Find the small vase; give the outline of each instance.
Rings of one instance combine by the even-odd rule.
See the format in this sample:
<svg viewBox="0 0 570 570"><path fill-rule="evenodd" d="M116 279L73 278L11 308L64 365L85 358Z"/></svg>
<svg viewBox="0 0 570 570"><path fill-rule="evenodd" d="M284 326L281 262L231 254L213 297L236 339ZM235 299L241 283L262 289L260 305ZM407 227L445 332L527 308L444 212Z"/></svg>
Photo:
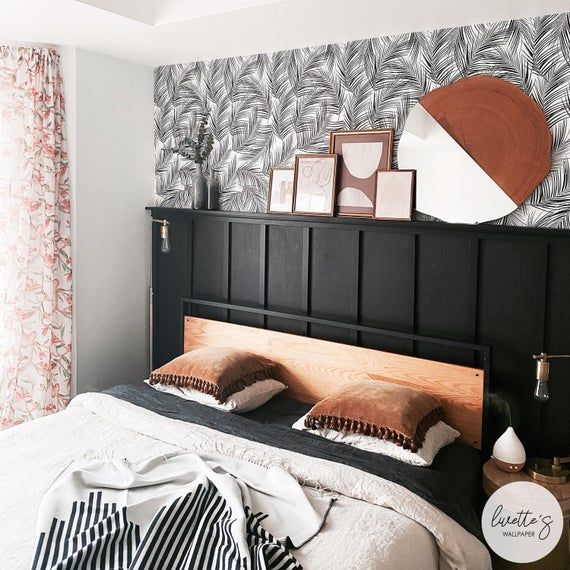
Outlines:
<svg viewBox="0 0 570 570"><path fill-rule="evenodd" d="M526 460L526 453L523 445L512 427L508 427L501 437L496 442L493 448L492 458L499 469L508 472L518 472L524 467Z"/></svg>
<svg viewBox="0 0 570 570"><path fill-rule="evenodd" d="M194 189L193 204L193 209L206 209L208 201L208 181L204 173L202 164L197 164L193 182Z"/></svg>
<svg viewBox="0 0 570 570"><path fill-rule="evenodd" d="M219 210L220 181L216 175L211 175L208 187L208 191L207 210Z"/></svg>

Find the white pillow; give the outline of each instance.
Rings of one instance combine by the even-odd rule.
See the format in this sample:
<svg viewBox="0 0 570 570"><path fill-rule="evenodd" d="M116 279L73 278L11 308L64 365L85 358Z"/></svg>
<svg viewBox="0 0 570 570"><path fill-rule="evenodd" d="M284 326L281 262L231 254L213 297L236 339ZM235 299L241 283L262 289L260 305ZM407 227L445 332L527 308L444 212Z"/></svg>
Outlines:
<svg viewBox="0 0 570 570"><path fill-rule="evenodd" d="M266 379L257 382L229 396L224 403L220 403L213 396L188 387L177 387L172 385L158 384L151 385L149 380L144 381L156 390L170 394L224 411L239 413L243 413L256 409L287 388L285 384L273 379Z"/></svg>
<svg viewBox="0 0 570 570"><path fill-rule="evenodd" d="M429 467L432 463L439 450L452 442L461 434L441 420L427 430L423 446L415 453L405 449L392 442L372 436L332 430L327 428L311 429L304 426L305 415L293 424L294 429L306 431L330 440L352 446L361 450L382 454L416 466Z"/></svg>

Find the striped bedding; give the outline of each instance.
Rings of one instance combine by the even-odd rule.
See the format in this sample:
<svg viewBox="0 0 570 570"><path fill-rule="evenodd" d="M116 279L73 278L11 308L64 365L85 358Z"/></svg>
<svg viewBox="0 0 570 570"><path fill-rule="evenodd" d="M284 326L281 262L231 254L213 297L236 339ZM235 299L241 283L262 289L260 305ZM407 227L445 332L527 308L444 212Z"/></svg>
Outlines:
<svg viewBox="0 0 570 570"><path fill-rule="evenodd" d="M293 477L279 466L267 468L221 456L205 456L183 453L159 456L134 462L119 458L73 462L55 481L43 499L38 512L38 539L32 570L169 569L183 570L206 569L233 570L265 569L270 570L300 570L301 566L285 546L301 547L320 531L334 499L325 495L308 495Z"/></svg>
<svg viewBox="0 0 570 570"><path fill-rule="evenodd" d="M199 485L195 491L179 497L156 514L147 532L141 537L140 526L128 520L127 507L117 508L117 503L103 503L102 492L90 493L88 503L74 500L67 520L52 519L49 529L39 534L32 570L56 569L61 570L82 569L127 568L137 570L158 568L165 569L193 570L199 568L230 570L258 569L263 570L301 570L301 566L280 542L263 528L263 514L255 514L246 506L244 510L246 515L245 530L251 566L240 555L238 543L232 538L231 527L237 521L231 509L214 485L209 483Z"/></svg>

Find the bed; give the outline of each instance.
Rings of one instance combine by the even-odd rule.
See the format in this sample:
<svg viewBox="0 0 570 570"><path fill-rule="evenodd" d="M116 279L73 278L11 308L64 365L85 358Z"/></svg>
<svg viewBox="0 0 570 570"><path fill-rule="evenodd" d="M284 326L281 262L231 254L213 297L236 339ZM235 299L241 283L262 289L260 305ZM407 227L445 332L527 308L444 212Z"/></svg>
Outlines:
<svg viewBox="0 0 570 570"><path fill-rule="evenodd" d="M212 454L246 461L267 468L278 464L311 492L334 496L335 501L319 534L292 553L303 568L314 570L334 568L361 569L457 568L486 569L492 566L482 539L475 509L479 493L479 449L481 445L485 380L484 370L431 361L193 317L184 318L184 351L207 346L245 346L277 362L277 377L289 386L287 393L244 415L225 413L157 391L146 385L118 385L102 393L82 394L75 398L66 411L0 433L0 486L2 518L11 522L0 529L0 549L4 568L31 568L37 538L35 525L39 503L59 475L78 459L99 459L118 457L136 463L153 456L189 452L207 456ZM442 399L449 422L461 432L461 440L441 450L431 468L416 467L291 429L290 425L333 388L371 371L396 383L419 386Z"/></svg>

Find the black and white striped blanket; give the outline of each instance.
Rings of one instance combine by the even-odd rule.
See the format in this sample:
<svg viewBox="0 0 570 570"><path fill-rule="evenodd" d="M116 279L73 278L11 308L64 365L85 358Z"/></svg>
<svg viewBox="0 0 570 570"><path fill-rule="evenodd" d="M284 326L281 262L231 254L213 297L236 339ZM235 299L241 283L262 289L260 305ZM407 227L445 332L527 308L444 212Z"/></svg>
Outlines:
<svg viewBox="0 0 570 570"><path fill-rule="evenodd" d="M115 462L96 462L68 470L51 488L40 507L39 530L33 570L162 570L296 570L302 568L286 548L287 543L298 546L316 534L324 522L331 501L307 497L295 480L278 467L279 473L227 458L205 461L192 454L168 458L157 458L137 470ZM280 539L267 529L272 527L281 534ZM266 507L265 514L257 509L261 502ZM246 479L237 479L233 472ZM290 518L298 508L297 516Z"/></svg>

